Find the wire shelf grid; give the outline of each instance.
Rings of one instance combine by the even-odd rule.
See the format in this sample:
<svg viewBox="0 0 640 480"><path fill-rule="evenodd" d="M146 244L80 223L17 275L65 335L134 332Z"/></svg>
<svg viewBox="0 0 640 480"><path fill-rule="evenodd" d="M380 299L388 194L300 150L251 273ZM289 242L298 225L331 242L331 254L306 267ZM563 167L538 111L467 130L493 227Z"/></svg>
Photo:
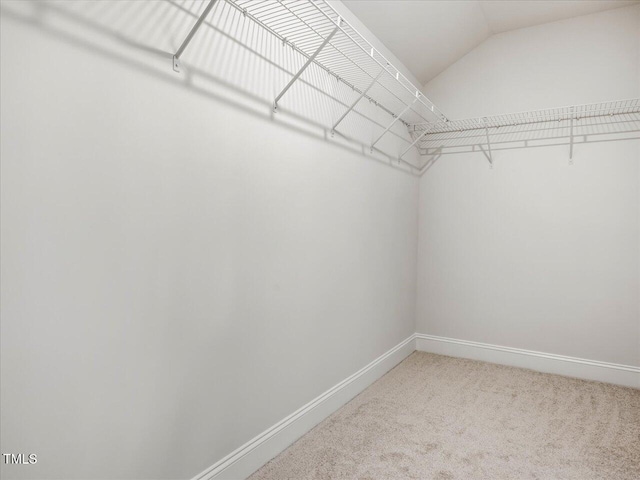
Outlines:
<svg viewBox="0 0 640 480"><path fill-rule="evenodd" d="M570 106L541 110L459 120L445 123L412 125L410 129L423 158L458 153L483 152L493 166L492 150L560 145L569 145L569 158L572 163L573 145L595 142L638 139L640 130L640 99L621 100Z"/></svg>
<svg viewBox="0 0 640 480"><path fill-rule="evenodd" d="M424 136L431 138L440 133L462 133L475 130L496 129L507 127L516 127L524 125L568 121L573 120L577 122L584 119L599 117L612 117L622 115L632 115L640 113L640 99L629 99L613 101L562 107L484 117L480 117L446 122L413 124L411 130L419 134L429 130Z"/></svg>
<svg viewBox="0 0 640 480"><path fill-rule="evenodd" d="M234 38L233 22L227 22L230 13L242 23L249 21L271 35L277 49L270 48L261 58L276 65L278 72L269 82L275 81L273 108L277 111L281 99L286 110L297 115L311 113L318 124L351 139L360 140L366 145L388 155L375 144L387 136L394 136L406 145L389 143L385 138L384 147L397 151L389 157L400 161L409 150L415 148L418 153L429 155L429 150L460 146L471 146L473 151L486 145L486 155L492 165L491 144L524 141L545 139L570 138L571 156L575 137L602 134L640 132L640 98L571 106L464 119L451 121L429 100L325 0L210 0L195 25L174 57L174 70L179 55L209 11L213 11L213 24L220 25L220 20L225 19L220 30ZM408 162L411 167L421 168Z"/></svg>
<svg viewBox="0 0 640 480"><path fill-rule="evenodd" d="M393 118L400 116L400 121L406 125L422 122L447 121L443 113L431 102L395 67L350 24L340 17L339 13L324 0L225 0L281 39L284 46L289 45L309 60L317 53L312 62L349 87L356 93L383 110ZM320 48L329 37L327 44Z"/></svg>

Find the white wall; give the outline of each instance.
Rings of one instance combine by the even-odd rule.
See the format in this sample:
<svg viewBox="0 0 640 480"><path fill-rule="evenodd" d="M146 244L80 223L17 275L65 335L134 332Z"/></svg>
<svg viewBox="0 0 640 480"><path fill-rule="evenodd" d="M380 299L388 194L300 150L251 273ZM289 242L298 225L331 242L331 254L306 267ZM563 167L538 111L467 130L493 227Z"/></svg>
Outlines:
<svg viewBox="0 0 640 480"><path fill-rule="evenodd" d="M420 180L417 332L629 365L640 365L640 194L640 141L576 145L573 166L568 165L568 146L494 151L495 167L492 171L482 153L442 155ZM495 35L427 84L424 91L449 117L455 119L640 96L640 5Z"/></svg>
<svg viewBox="0 0 640 480"><path fill-rule="evenodd" d="M207 30L190 47L182 76L171 71L170 57L193 21L168 2L64 2L42 4L2 2L1 44L2 294L2 452L38 454L36 466L2 466L2 478L189 478L363 366L414 332L418 182L415 177L362 154L358 145L333 142L316 124L271 112L272 91L288 76ZM252 41L268 42L257 34Z"/></svg>

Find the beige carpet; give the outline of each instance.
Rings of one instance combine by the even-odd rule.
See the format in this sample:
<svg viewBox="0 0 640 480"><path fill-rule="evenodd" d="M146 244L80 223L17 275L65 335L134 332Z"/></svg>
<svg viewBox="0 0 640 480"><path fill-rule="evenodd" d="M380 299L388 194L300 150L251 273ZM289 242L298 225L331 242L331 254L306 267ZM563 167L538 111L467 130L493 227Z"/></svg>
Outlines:
<svg viewBox="0 0 640 480"><path fill-rule="evenodd" d="M603 479L640 479L640 390L546 374L515 368L424 353L415 352L402 363L251 476L251 480L318 479Z"/></svg>

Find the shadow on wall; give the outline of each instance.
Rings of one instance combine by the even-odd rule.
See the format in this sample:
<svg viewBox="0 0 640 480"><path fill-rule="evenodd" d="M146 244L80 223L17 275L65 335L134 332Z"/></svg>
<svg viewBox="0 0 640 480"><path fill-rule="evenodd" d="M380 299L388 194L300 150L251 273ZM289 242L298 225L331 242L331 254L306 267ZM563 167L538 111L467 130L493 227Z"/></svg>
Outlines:
<svg viewBox="0 0 640 480"><path fill-rule="evenodd" d="M171 59L208 3L197 0L117 1L78 1L42 2L41 1L2 2L0 12L5 20L23 23L55 39L187 89L210 100L226 104L316 139L330 141L335 145L409 174L417 174L420 166L398 161L398 156L412 141L410 133L400 122L388 131L386 139L371 150L371 141L385 129L393 117L364 99L347 116L332 139L331 127L358 97L358 93L348 88L315 64L311 64L280 101L277 115L273 110L273 100L305 62L305 57L245 16L235 7L222 0L217 2L181 58L181 73L173 72Z"/></svg>

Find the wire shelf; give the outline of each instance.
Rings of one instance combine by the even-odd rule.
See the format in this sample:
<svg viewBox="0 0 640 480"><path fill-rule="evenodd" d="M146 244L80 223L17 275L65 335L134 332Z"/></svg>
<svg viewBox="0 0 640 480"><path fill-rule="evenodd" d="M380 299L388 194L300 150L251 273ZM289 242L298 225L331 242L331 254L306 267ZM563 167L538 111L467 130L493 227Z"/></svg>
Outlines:
<svg viewBox="0 0 640 480"><path fill-rule="evenodd" d="M325 0L209 0L200 4L204 6L195 24L174 56L174 69L179 71L179 58L199 27L209 15L213 28L229 41L243 32L249 45L256 43L256 37L246 26L248 21L271 38L254 47L260 61L274 71L274 75L266 75L262 80L261 91L273 91L273 108L276 113L281 109L298 116L310 116L325 129L369 146L371 152L375 150L420 172L424 171L424 158L416 164L402 159L413 148L423 157L468 151L482 151L493 166L491 146L522 141L524 147L537 145L528 142L568 138L571 159L576 137L581 136L580 143L588 143L587 136L640 132L640 98L562 107L450 121L438 108Z"/></svg>
<svg viewBox="0 0 640 480"><path fill-rule="evenodd" d="M573 162L574 145L606 141L632 140L640 138L640 99L622 100L571 106L437 123L412 125L410 128L414 142L418 145L424 161L419 173L426 171L440 155L460 153L481 152L493 167L493 152L506 149L569 145L569 164Z"/></svg>
<svg viewBox="0 0 640 480"><path fill-rule="evenodd" d="M422 147L440 139L446 139L452 141L459 139L463 141L470 138L485 136L485 130L490 129L493 136L498 129L523 132L528 131L525 127L536 124L545 124L557 131L558 126L553 123L564 123L564 128L571 128L566 122L573 122L574 128L584 127L588 125L595 125L595 122L584 122L593 119L598 119L603 124L613 125L617 123L624 124L640 120L640 99L622 100L538 110L444 122L415 124L410 127L415 135L424 135L419 143ZM530 131L542 131L548 128L538 128Z"/></svg>
<svg viewBox="0 0 640 480"><path fill-rule="evenodd" d="M423 122L446 121L446 117L431 101L379 52L352 26L346 21L324 0L224 0L282 40L283 46L289 46L352 90L355 97L368 100L394 118L398 117L401 122L407 125Z"/></svg>

